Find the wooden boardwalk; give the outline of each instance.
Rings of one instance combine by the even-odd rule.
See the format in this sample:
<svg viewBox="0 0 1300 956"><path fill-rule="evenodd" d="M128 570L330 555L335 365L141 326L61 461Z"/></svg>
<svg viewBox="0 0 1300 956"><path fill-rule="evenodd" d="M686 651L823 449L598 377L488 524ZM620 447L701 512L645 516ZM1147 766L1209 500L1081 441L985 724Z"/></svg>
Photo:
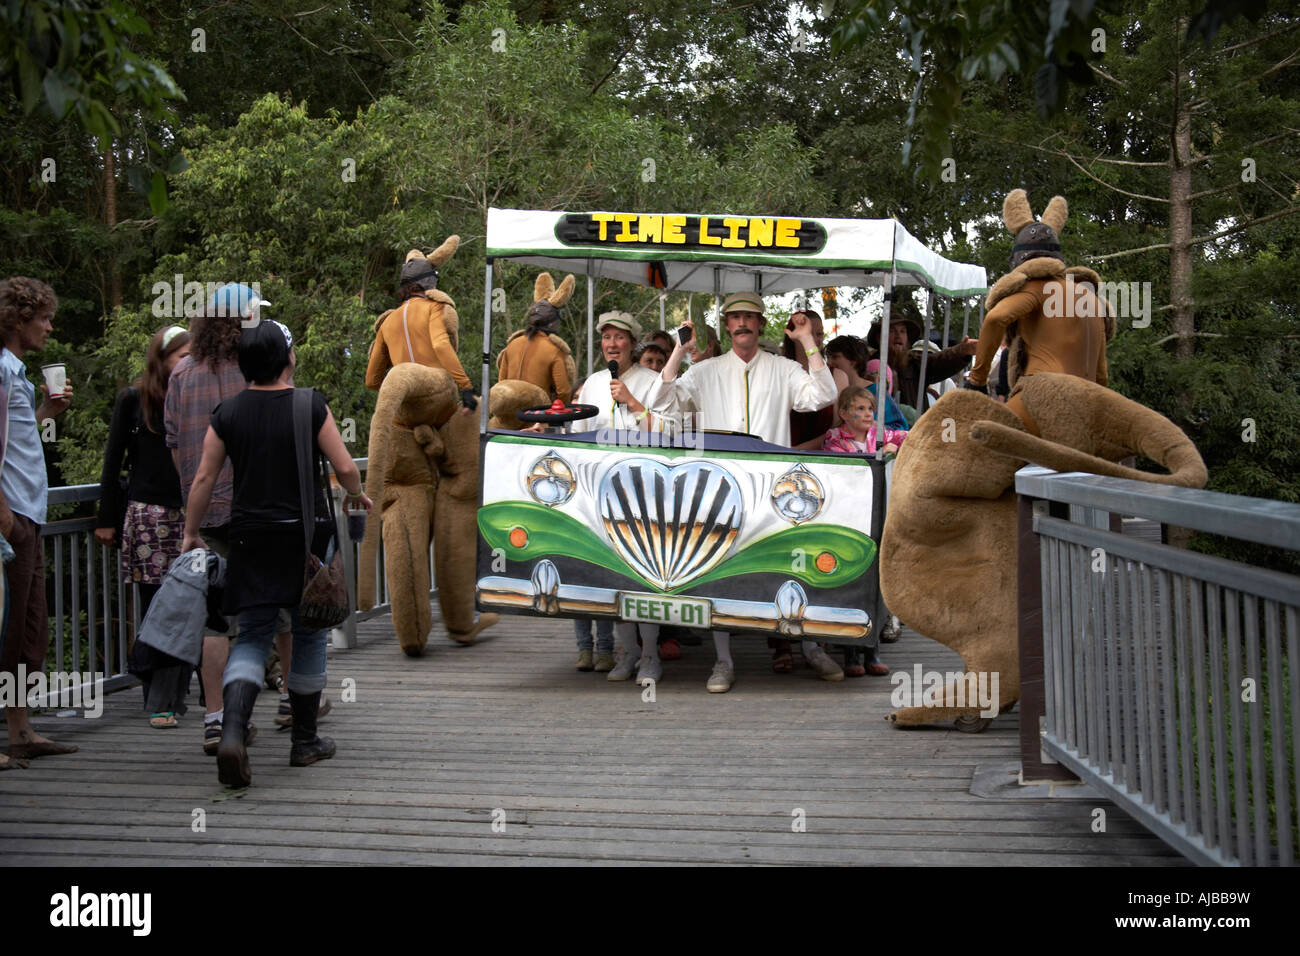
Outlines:
<svg viewBox="0 0 1300 956"><path fill-rule="evenodd" d="M805 666L788 675L771 674L762 640L734 640L739 682L728 695L710 695L703 688L712 664L712 646L687 647L682 661L670 663L651 703L639 688L573 670L572 624L509 617L470 648L453 645L436 626L429 653L415 661L400 654L386 616L363 624L357 650L330 650L328 694L336 704L320 728L338 742L338 757L305 769L287 766L288 734L274 730L275 694L259 697L255 718L262 732L250 752L255 785L240 793L223 790L200 746L201 711L195 703L174 732L149 729L136 689L109 695L100 720L40 715L37 729L82 747L74 756L34 760L29 770L0 773L0 862L8 865L381 864L698 864L1179 865L1182 859L1105 800L980 797L970 792L974 771L1015 760L1017 715L1003 715L981 736L941 728L900 732L885 722L892 686L886 677L821 683ZM959 661L949 650L909 632L882 655L893 668L957 669ZM344 680L355 681L355 703L339 702ZM1106 810L1106 832L1091 829L1098 805Z"/></svg>

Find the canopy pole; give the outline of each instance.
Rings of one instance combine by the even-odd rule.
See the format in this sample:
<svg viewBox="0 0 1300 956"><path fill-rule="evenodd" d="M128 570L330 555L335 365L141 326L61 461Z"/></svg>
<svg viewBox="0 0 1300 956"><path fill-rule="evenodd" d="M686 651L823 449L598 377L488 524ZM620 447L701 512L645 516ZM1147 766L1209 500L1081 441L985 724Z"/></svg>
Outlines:
<svg viewBox="0 0 1300 956"><path fill-rule="evenodd" d="M593 351L594 327L594 278L588 273L587 280L587 377L589 378L593 373L594 356ZM590 263L588 263L588 271L590 271Z"/></svg>
<svg viewBox="0 0 1300 956"><path fill-rule="evenodd" d="M885 277L883 285L884 290L883 309L879 327L878 348L879 365L877 371L876 396L876 419L875 426L877 434L875 457L877 461L883 461L884 435L884 418L887 401L888 340L894 290L893 274L892 269Z"/></svg>
<svg viewBox="0 0 1300 956"><path fill-rule="evenodd" d="M967 338L969 333L970 313L970 306L969 297L963 300L963 339Z"/></svg>
<svg viewBox="0 0 1300 956"><path fill-rule="evenodd" d="M666 322L666 293L661 292L659 296L659 329L662 331L666 329L665 320Z"/></svg>
<svg viewBox="0 0 1300 956"><path fill-rule="evenodd" d="M945 311L945 320L943 340L941 347L945 349L949 347L949 339L951 324L951 309L952 299L947 297L944 299Z"/></svg>
<svg viewBox="0 0 1300 956"><path fill-rule="evenodd" d="M933 290L927 290L923 334L921 342L922 346L917 399L917 406L918 416L927 409L929 396L926 377L934 302L934 295Z"/></svg>
<svg viewBox="0 0 1300 956"><path fill-rule="evenodd" d="M482 349L482 371L480 391L480 434L486 434L488 417L488 399L490 391L490 359L493 259L489 256L486 261L485 278L484 315Z"/></svg>

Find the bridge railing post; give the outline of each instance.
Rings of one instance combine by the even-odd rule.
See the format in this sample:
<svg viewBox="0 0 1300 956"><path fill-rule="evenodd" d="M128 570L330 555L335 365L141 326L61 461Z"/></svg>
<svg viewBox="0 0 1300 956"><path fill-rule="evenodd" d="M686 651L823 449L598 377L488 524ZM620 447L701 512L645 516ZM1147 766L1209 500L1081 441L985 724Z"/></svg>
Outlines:
<svg viewBox="0 0 1300 956"><path fill-rule="evenodd" d="M1076 776L1058 763L1046 759L1040 744L1046 712L1043 619L1043 565L1039 539L1032 526L1035 512L1068 518L1068 506L1058 505L1021 495L1018 499L1017 520L1017 580L1020 699L1020 733L1021 783L1076 780Z"/></svg>

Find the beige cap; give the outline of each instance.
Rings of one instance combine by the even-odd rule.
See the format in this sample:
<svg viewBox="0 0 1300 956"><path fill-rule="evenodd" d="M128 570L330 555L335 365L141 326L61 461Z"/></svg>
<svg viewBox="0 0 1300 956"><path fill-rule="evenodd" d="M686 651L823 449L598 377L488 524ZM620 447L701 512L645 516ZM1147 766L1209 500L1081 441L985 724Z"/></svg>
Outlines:
<svg viewBox="0 0 1300 956"><path fill-rule="evenodd" d="M724 316L731 312L755 312L761 316L765 314L762 298L757 292L738 292L730 295L724 300L721 311Z"/></svg>
<svg viewBox="0 0 1300 956"><path fill-rule="evenodd" d="M621 311L612 311L601 314L596 327L598 332L608 326L624 330L630 334L635 342L641 339L642 333L641 327L635 318L629 313Z"/></svg>

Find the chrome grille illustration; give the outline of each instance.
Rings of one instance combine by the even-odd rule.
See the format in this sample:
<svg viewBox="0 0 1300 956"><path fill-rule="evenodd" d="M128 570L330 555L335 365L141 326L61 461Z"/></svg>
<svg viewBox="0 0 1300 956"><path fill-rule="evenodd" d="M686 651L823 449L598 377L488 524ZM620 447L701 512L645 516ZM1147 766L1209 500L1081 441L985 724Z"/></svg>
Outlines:
<svg viewBox="0 0 1300 956"><path fill-rule="evenodd" d="M690 461L671 466L643 457L621 461L606 472L599 485L599 508L606 535L617 552L648 581L664 591L682 586L716 566L727 554L743 523L743 503L738 484L733 476L714 462Z"/></svg>
<svg viewBox="0 0 1300 956"><path fill-rule="evenodd" d="M576 484L572 467L554 451L550 451L534 463L526 479L526 487L531 497L536 501L550 508L567 502L574 492Z"/></svg>
<svg viewBox="0 0 1300 956"><path fill-rule="evenodd" d="M820 482L804 465L800 464L778 478L774 486L771 498L774 509L785 519L797 525L804 523L819 514L825 501L825 493Z"/></svg>

